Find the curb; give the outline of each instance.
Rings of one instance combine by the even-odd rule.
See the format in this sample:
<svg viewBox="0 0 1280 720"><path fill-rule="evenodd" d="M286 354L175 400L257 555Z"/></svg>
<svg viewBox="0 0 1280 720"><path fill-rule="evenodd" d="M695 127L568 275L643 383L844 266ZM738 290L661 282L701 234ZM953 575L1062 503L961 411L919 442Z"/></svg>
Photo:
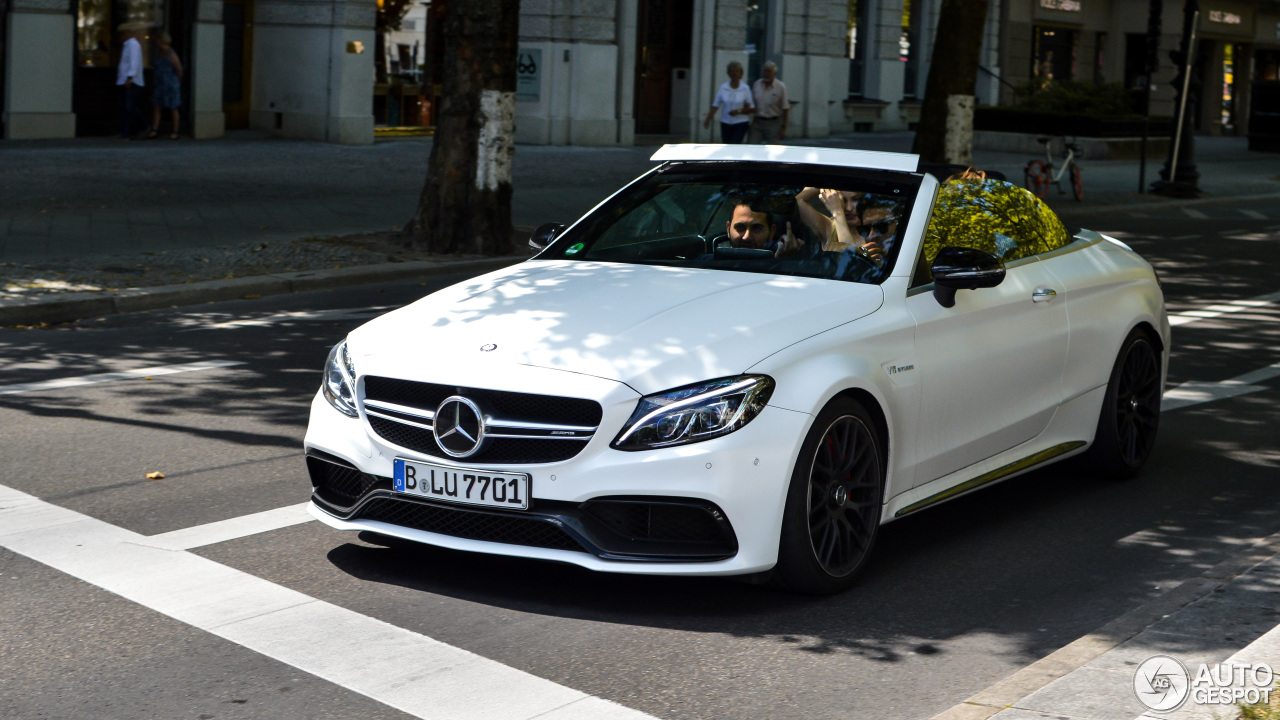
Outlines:
<svg viewBox="0 0 1280 720"><path fill-rule="evenodd" d="M318 271L304 271L103 292L70 293L38 298L0 301L0 326L62 323L86 318L239 299L249 295L263 296L286 294L430 277L459 273L481 273L499 269L523 261L525 257L507 256L496 258L439 262L421 261L379 264Z"/></svg>
<svg viewBox="0 0 1280 720"><path fill-rule="evenodd" d="M1056 680L1063 677L1137 635L1153 624L1230 583L1243 574L1280 554L1280 532L1257 541L1245 552L1224 560L1195 578L1188 579L1148 602L1118 617L1095 630L982 690L960 703L934 716L931 720L985 720L1010 707ZM1254 642L1267 638L1269 642L1277 637L1278 626Z"/></svg>

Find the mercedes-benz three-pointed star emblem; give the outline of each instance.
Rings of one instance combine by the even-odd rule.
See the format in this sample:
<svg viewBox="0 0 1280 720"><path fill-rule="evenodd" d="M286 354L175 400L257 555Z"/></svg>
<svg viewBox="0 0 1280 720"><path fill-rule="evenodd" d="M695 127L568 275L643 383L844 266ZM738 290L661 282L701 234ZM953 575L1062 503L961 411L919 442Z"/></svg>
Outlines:
<svg viewBox="0 0 1280 720"><path fill-rule="evenodd" d="M478 451L484 438L485 430L483 415L475 403L463 396L451 396L442 401L435 413L433 424L433 434L441 449L450 456L460 458L467 457Z"/></svg>

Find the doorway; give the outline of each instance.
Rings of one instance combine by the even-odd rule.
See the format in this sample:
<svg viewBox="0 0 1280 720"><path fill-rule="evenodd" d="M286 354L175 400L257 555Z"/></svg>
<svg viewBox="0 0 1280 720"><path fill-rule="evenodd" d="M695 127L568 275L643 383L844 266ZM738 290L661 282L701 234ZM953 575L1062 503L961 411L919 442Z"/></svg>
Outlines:
<svg viewBox="0 0 1280 720"><path fill-rule="evenodd" d="M640 0L638 8L636 69L634 105L635 132L639 134L667 134L671 132L673 70L690 68L692 48L693 0Z"/></svg>
<svg viewBox="0 0 1280 720"><path fill-rule="evenodd" d="M253 0L223 0L224 43L222 100L226 129L247 129L250 123Z"/></svg>

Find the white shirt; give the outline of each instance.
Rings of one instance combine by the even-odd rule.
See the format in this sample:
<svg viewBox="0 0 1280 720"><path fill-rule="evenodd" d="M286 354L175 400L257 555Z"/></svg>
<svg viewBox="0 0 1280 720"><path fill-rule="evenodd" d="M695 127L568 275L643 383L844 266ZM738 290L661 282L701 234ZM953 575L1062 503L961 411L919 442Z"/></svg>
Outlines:
<svg viewBox="0 0 1280 720"><path fill-rule="evenodd" d="M739 86L733 89L728 81L721 85L712 106L720 109L720 122L727 124L736 124L750 122L751 114L729 115L730 110L739 110L748 106L753 106L753 99L751 90L745 82L739 81Z"/></svg>
<svg viewBox="0 0 1280 720"><path fill-rule="evenodd" d="M124 44L118 67L117 85L124 86L127 79L132 78L133 83L141 87L145 85L143 73L142 55L140 44L136 38L130 37Z"/></svg>

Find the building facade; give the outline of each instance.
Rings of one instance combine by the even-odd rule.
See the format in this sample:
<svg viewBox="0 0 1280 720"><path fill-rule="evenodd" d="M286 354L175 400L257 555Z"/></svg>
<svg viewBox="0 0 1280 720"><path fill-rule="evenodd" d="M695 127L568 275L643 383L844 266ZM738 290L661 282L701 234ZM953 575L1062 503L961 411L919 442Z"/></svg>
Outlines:
<svg viewBox="0 0 1280 720"><path fill-rule="evenodd" d="M730 60L744 64L747 82L758 79L763 62L776 62L793 102L788 137L821 138L833 133L912 129L919 117L941 0L521 0L517 142L555 145L629 145L661 138L713 141L719 126L701 127ZM430 98L420 67L433 53L428 17L437 17L447 0L415 3L398 30L375 42L376 0L0 0L0 89L4 138L103 136L118 131L118 101L115 79L120 24L142 22L157 32L168 29L189 72L183 84L185 130L198 138L219 137L229 128L255 128L286 136L356 145L374 141L375 91L374 48L389 47L388 66ZM977 89L977 104L1010 104L1019 86L1067 79L1142 87L1148 0L990 0ZM1197 68L1202 81L1194 125L1205 134L1244 131L1251 81L1276 79L1280 58L1280 11L1271 0L1203 0ZM1171 115L1173 68L1166 51L1176 47L1181 28L1182 2L1165 0L1159 69L1153 78L1152 113Z"/></svg>

